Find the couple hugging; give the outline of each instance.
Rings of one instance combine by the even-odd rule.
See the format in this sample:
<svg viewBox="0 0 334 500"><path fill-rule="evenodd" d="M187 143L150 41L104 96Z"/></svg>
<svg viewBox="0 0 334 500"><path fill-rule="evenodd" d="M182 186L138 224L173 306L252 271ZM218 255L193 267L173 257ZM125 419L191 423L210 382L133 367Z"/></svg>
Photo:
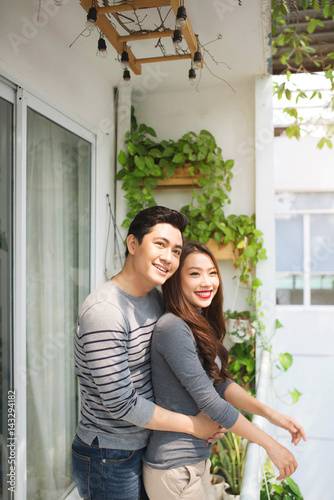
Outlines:
<svg viewBox="0 0 334 500"><path fill-rule="evenodd" d="M232 380L227 370L228 353L222 342L225 334L222 283L216 260L208 249L200 243L186 242L182 234L188 222L184 214L164 207L156 206L140 211L131 223L127 238L126 262L120 273L91 293L84 302L78 317L75 340L76 371L80 385L81 415L72 448L73 475L81 498L88 500L171 500L180 498L188 500L206 500L208 493L210 461L210 443L227 429L263 447L279 471L279 480L288 477L297 469L297 463L292 453L246 419L236 408L265 417L270 422L289 431L294 444L305 438L303 427L292 418L277 412L252 397ZM157 289L162 284L163 298Z"/></svg>

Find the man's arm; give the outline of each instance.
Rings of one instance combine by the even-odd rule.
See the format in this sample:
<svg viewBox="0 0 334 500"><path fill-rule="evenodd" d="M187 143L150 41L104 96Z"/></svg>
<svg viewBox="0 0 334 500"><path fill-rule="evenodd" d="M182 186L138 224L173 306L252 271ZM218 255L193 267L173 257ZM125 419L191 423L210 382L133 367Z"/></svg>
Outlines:
<svg viewBox="0 0 334 500"><path fill-rule="evenodd" d="M215 436L221 428L218 424L205 414L201 412L196 417L181 414L170 411L155 405L155 409L153 417L149 423L144 427L153 430L166 431L186 433L194 436L200 439L206 440Z"/></svg>
<svg viewBox="0 0 334 500"><path fill-rule="evenodd" d="M207 439L215 435L220 426L204 414L200 414L195 417L172 412L162 408L137 393L131 378L128 361L127 338L122 312L117 308L109 304L107 308L105 304L99 302L89 309L81 319L79 338L81 343L77 347L77 363L83 365L86 361L89 372L83 367L79 376L80 381L98 391L101 402L92 401L93 407L100 411L100 415L106 414L106 418L125 421L138 426L156 430L180 432L190 434L200 439Z"/></svg>

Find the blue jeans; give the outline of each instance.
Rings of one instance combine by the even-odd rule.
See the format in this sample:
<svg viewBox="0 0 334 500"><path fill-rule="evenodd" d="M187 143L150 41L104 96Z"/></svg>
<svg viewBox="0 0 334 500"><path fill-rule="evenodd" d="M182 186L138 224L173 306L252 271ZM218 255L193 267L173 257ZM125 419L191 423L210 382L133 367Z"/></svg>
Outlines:
<svg viewBox="0 0 334 500"><path fill-rule="evenodd" d="M91 445L87 445L76 435L72 445L72 463L73 475L80 497L86 500L144 500L148 498L143 490L142 481L142 459L145 449L131 451L99 448L97 437Z"/></svg>

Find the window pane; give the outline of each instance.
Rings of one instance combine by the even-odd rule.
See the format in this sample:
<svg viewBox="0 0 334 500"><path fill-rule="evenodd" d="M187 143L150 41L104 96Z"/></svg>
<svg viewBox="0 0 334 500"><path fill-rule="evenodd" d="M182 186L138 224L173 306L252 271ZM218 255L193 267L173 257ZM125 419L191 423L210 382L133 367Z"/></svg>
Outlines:
<svg viewBox="0 0 334 500"><path fill-rule="evenodd" d="M303 275L291 274L285 274L283 275L278 275L276 278L276 303L282 305L294 305L303 304L303 294L304 282Z"/></svg>
<svg viewBox="0 0 334 500"><path fill-rule="evenodd" d="M9 449L7 445L15 444L15 440L11 441L11 435L8 435L8 431L15 430L15 422L7 421L8 410L15 410L15 395L11 391L13 387L12 375L12 351L11 347L12 335L12 323L11 319L12 303L12 191L12 159L13 105L0 97L0 284L0 357L1 363L0 386L1 395L0 402L1 442L1 451L0 462L2 478L0 478L0 498L6 500L9 496L8 489L11 485L6 482L10 481L8 459L12 459L8 454ZM11 450L14 454L15 449Z"/></svg>
<svg viewBox="0 0 334 500"><path fill-rule="evenodd" d="M276 196L276 211L299 210L322 209L334 209L334 193L291 193L287 192L285 193L278 193Z"/></svg>
<svg viewBox="0 0 334 500"><path fill-rule="evenodd" d="M310 217L311 223L311 272L334 272L334 214L323 214L321 215L313 215Z"/></svg>
<svg viewBox="0 0 334 500"><path fill-rule="evenodd" d="M303 219L301 215L281 215L276 217L276 271L281 272L285 272L289 271L294 272L301 272L303 268Z"/></svg>
<svg viewBox="0 0 334 500"><path fill-rule="evenodd" d="M27 139L27 450L27 497L36 500L59 500L72 482L71 473L71 446L77 422L77 395L73 356L73 334L79 305L89 292L90 205L90 144L79 137L28 108Z"/></svg>
<svg viewBox="0 0 334 500"><path fill-rule="evenodd" d="M334 305L334 274L332 275L319 275L311 277L311 305Z"/></svg>

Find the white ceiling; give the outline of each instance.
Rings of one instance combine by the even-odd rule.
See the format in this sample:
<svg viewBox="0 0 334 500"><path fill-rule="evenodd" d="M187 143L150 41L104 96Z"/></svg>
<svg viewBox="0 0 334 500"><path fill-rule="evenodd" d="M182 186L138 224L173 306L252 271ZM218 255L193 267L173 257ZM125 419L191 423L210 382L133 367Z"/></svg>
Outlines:
<svg viewBox="0 0 334 500"><path fill-rule="evenodd" d="M242 0L242 6L238 6L238 0L185 0L184 4L195 34L199 36L200 43L207 49L203 52L205 65L197 74L198 90L202 88L233 85L253 75L267 74L267 59L270 55L270 48L268 44L268 34L270 30L270 0ZM137 76L132 74L131 83L133 87L150 86L150 91L171 91L189 88L188 71L190 67L190 60L142 65L142 75ZM122 71L115 49L108 43L108 58L102 59L96 56L98 36L96 29L89 37L80 36L69 50L79 51L116 87L122 80ZM61 34L63 41L69 46L83 29L86 21L86 13L77 0L72 0L63 4L60 12L52 21L55 27ZM158 40L147 40L127 43L136 57L149 57L161 55L160 49L154 47ZM175 53L170 38L161 38L168 54ZM172 12L165 22L167 28L174 29L174 17ZM150 11L141 10L139 15L143 16ZM145 23L150 20L147 16Z"/></svg>

